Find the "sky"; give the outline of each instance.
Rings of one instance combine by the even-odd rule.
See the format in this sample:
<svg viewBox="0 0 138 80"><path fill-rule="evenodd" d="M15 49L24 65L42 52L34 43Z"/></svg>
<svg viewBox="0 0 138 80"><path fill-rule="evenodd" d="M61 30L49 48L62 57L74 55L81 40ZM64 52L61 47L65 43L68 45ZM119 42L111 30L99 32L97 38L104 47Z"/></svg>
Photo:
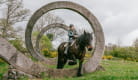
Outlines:
<svg viewBox="0 0 138 80"><path fill-rule="evenodd" d="M124 46L131 46L133 42L138 36L138 8L138 0L63 0L66 1L71 1L80 4L90 10L97 18L101 24L104 32L106 44L110 43L117 44ZM59 16L64 20L67 25L72 24L73 24L78 28L84 28L88 31L91 31L90 25L88 23L85 19L78 14L74 12L67 10L55 10L50 12L58 16ZM33 14L36 10L45 5L48 3L56 1L61 1L59 0L23 0L24 3L24 7L30 9ZM20 25L26 25L25 23L23 24L23 23ZM85 27L83 26L87 26L87 28Z"/></svg>

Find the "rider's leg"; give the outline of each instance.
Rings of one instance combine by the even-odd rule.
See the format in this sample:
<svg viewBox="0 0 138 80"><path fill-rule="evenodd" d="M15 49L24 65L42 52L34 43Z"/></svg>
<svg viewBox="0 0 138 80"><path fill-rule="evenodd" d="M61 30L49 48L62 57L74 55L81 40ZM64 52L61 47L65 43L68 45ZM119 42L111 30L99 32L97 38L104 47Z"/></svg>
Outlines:
<svg viewBox="0 0 138 80"><path fill-rule="evenodd" d="M69 44L68 42L64 52L66 55L68 52Z"/></svg>
<svg viewBox="0 0 138 80"><path fill-rule="evenodd" d="M70 61L71 63L71 65L73 65L77 63L75 56L72 52L68 51L68 54L67 52L69 59L70 60L72 61ZM74 40L71 40L69 43L69 47L68 47L69 49L70 45L71 47L74 42ZM69 63L69 64L70 64L70 63Z"/></svg>
<svg viewBox="0 0 138 80"><path fill-rule="evenodd" d="M66 54L68 54L68 50L70 45L72 42L72 38L69 38L69 43L68 41L67 46L64 52Z"/></svg>

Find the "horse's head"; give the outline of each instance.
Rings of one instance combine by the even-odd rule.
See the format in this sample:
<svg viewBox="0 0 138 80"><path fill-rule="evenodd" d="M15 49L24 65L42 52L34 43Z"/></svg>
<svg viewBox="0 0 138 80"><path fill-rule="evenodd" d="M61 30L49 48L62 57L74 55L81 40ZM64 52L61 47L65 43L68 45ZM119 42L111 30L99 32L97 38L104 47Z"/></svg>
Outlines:
<svg viewBox="0 0 138 80"><path fill-rule="evenodd" d="M91 51L93 49L92 44L93 36L92 38L92 33L88 33L84 31L84 36L85 46L87 47L88 51Z"/></svg>

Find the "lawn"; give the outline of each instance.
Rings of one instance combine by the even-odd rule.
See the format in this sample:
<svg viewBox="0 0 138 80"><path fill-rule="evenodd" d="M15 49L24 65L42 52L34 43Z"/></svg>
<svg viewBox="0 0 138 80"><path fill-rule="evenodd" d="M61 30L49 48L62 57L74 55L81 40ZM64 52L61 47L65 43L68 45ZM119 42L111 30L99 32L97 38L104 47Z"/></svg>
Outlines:
<svg viewBox="0 0 138 80"><path fill-rule="evenodd" d="M1 79L3 75L8 69L8 64L1 62L0 63L0 80L1 80Z"/></svg>
<svg viewBox="0 0 138 80"><path fill-rule="evenodd" d="M121 60L105 60L101 62L101 63L106 70L107 71L99 71L94 73L88 74L83 75L85 76L72 78L54 79L50 79L48 78L42 80L138 80L138 62L127 61Z"/></svg>
<svg viewBox="0 0 138 80"><path fill-rule="evenodd" d="M63 78L61 79L62 78L58 79L48 78L42 79L38 79L39 80L134 80L138 80L138 62L127 61L121 60L103 60L101 63L106 70L107 71L100 71L89 74L85 74L84 76L80 77ZM0 63L0 77L7 69L7 64L3 64L1 65ZM70 66L65 66L68 67ZM38 80L36 79L33 80Z"/></svg>

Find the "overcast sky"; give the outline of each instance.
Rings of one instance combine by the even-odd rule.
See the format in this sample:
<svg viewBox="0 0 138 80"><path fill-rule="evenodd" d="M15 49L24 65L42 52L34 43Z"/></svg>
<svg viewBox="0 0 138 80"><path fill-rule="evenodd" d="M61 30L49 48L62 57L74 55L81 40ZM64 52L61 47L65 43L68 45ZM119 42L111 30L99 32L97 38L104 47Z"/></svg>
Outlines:
<svg viewBox="0 0 138 80"><path fill-rule="evenodd" d="M132 45L132 43L138 36L138 0L66 0L69 1L75 2L82 5L87 8L97 17L103 28L104 33L106 41L106 45L108 43L118 43L118 40L122 42L120 44L124 46L128 46ZM87 30L91 29L90 28L90 24L89 26L88 22L79 15L71 11L67 10L56 10L51 12L59 16L64 19L66 24L68 25L71 23L75 24L78 27L85 28L86 26L88 27ZM24 2L24 6L32 11L32 13L34 12L41 7L46 4L50 2L57 1L61 1L59 0L23 0Z"/></svg>

